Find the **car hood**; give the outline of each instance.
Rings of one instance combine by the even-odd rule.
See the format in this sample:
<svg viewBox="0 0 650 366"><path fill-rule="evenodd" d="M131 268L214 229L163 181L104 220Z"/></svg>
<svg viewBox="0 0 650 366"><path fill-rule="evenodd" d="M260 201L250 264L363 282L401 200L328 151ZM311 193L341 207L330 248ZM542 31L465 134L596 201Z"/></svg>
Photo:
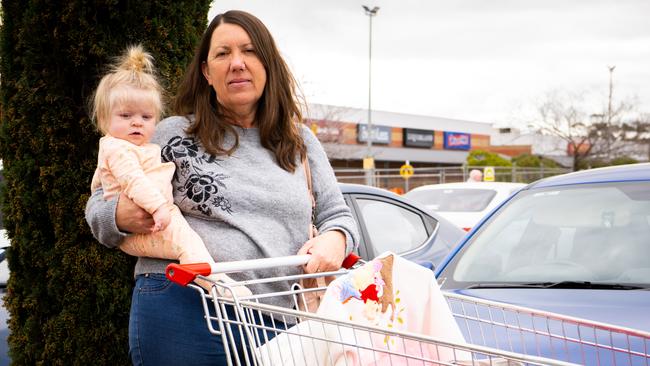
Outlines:
<svg viewBox="0 0 650 366"><path fill-rule="evenodd" d="M582 289L578 290L570 289L457 289L448 291L463 295L510 304L542 310L619 326L650 332L650 318L647 313L650 306L650 291L636 290L588 290Z"/></svg>

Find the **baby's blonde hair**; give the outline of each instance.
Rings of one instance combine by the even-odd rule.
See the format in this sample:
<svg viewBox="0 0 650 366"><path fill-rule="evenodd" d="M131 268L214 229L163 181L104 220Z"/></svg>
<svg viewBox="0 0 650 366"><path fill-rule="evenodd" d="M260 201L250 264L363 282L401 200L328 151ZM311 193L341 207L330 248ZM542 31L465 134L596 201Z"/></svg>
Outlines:
<svg viewBox="0 0 650 366"><path fill-rule="evenodd" d="M151 103L155 110L155 122L159 121L163 112L162 90L154 74L153 57L148 53L144 51L141 45L129 46L123 55L117 58L110 71L101 80L94 94L91 117L100 132L106 134L109 126L111 112L113 108L127 102L133 101ZM139 89L137 96L130 88Z"/></svg>

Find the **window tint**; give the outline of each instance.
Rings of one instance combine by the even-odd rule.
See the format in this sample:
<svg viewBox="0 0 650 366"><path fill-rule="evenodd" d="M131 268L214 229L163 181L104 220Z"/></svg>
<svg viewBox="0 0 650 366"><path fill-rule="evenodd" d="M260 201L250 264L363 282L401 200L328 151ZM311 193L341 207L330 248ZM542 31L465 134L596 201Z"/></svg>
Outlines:
<svg viewBox="0 0 650 366"><path fill-rule="evenodd" d="M486 189L464 189L442 189L415 191L410 192L405 196L408 198L425 205L430 209L437 211L454 212L479 212L486 208L496 194L496 190Z"/></svg>
<svg viewBox="0 0 650 366"><path fill-rule="evenodd" d="M365 225L376 254L379 254L389 250L399 254L416 248L423 244L428 237L425 225L420 215L402 207L387 202L368 199L357 198L356 202L360 210L360 214Z"/></svg>

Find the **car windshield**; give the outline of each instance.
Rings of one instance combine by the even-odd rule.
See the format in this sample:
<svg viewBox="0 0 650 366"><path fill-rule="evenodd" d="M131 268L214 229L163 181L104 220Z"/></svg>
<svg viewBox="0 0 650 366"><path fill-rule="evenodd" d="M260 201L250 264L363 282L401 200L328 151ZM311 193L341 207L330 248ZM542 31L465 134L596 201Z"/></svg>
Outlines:
<svg viewBox="0 0 650 366"><path fill-rule="evenodd" d="M450 189L437 189L416 191L411 191L405 196L408 198L425 205L430 209L435 211L456 212L478 212L484 210L488 205L496 194L496 190L486 189L448 188Z"/></svg>
<svg viewBox="0 0 650 366"><path fill-rule="evenodd" d="M465 246L453 271L452 279L457 282L502 283L556 283L564 281L583 281L595 283L609 283L650 284L650 183L629 183L588 184L549 188L522 192L484 225Z"/></svg>

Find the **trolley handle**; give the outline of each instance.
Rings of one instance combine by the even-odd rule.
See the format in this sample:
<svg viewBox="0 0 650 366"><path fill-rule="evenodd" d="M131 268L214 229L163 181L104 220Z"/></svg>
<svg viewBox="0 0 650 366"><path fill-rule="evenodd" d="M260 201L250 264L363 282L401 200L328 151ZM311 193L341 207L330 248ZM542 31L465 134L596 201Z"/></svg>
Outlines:
<svg viewBox="0 0 650 366"><path fill-rule="evenodd" d="M312 255L295 255L290 256L227 262L218 263L211 265L208 263L197 263L185 264L171 263L166 268L166 277L173 282L185 286L194 280L198 275L207 276L213 273L224 273L245 271L286 266L300 266L306 264L310 259ZM351 252L342 263L342 267L348 269L358 262L361 257Z"/></svg>
<svg viewBox="0 0 650 366"><path fill-rule="evenodd" d="M344 260L342 263L341 267L346 269L350 269L351 268L362 258L353 252L351 252Z"/></svg>

